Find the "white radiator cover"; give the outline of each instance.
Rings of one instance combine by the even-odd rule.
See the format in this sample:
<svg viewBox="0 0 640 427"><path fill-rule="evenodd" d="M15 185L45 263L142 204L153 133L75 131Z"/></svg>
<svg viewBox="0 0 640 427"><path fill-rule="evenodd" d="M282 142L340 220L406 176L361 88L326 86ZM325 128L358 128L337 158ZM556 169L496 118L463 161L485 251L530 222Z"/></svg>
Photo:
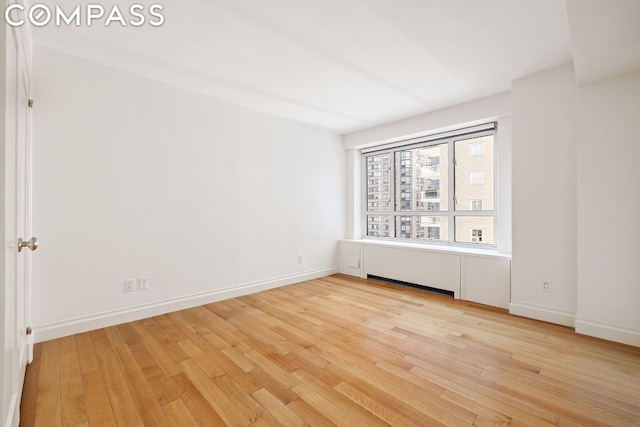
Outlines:
<svg viewBox="0 0 640 427"><path fill-rule="evenodd" d="M421 285L453 292L456 299L460 297L460 267L461 263L459 255L447 254L400 248L392 248L366 245L364 249L364 265L365 275L372 275Z"/></svg>
<svg viewBox="0 0 640 427"><path fill-rule="evenodd" d="M344 240L340 242L339 272L345 274L365 278L370 275L407 282L453 292L456 298L509 309L511 280L511 259L509 255L451 248L442 249L419 245L401 245L391 242L352 240ZM354 259L359 262L354 264Z"/></svg>

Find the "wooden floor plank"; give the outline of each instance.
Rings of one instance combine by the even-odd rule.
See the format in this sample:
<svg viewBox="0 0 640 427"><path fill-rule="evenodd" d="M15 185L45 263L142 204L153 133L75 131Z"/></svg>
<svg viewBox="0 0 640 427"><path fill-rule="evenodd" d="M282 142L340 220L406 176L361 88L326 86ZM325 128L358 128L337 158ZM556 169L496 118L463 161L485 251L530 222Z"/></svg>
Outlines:
<svg viewBox="0 0 640 427"><path fill-rule="evenodd" d="M170 379L176 391L179 395L192 416L200 426L211 425L224 425L224 421L211 405L207 401L195 385L189 380L185 374L182 373L175 376Z"/></svg>
<svg viewBox="0 0 640 427"><path fill-rule="evenodd" d="M34 345L34 361L28 366L29 375L26 375L21 398L21 416L20 423L22 427L33 427L35 423L35 416L37 401L39 374L40 365L42 360L41 353L43 345L41 342Z"/></svg>
<svg viewBox="0 0 640 427"><path fill-rule="evenodd" d="M62 417L62 426L76 426L88 422L85 397L75 337L73 335L60 339L60 366Z"/></svg>
<svg viewBox="0 0 640 427"><path fill-rule="evenodd" d="M21 407L22 426L70 426L85 427L127 425L182 426L239 425L272 426L334 425L453 426L515 426L640 425L640 348L578 335L568 328L510 315L504 310L435 295L415 289L340 275L336 275L37 344L33 362L27 369Z"/></svg>
<svg viewBox="0 0 640 427"><path fill-rule="evenodd" d="M193 416L189 410L181 399L171 401L163 406L165 413L170 421L174 426L195 427L199 426L198 422Z"/></svg>
<svg viewBox="0 0 640 427"><path fill-rule="evenodd" d="M218 387L254 425L257 423L265 423L271 425L275 425L279 424L274 416L267 410L266 410L254 399L253 394L249 395L228 376L226 375L214 379L214 382Z"/></svg>
<svg viewBox="0 0 640 427"><path fill-rule="evenodd" d="M339 392L360 406L369 411L377 417L390 425L396 426L419 427L419 425L396 411L395 409L391 408L362 392L356 388L344 382L341 382L334 388Z"/></svg>
<svg viewBox="0 0 640 427"><path fill-rule="evenodd" d="M315 426L330 426L335 424L322 413L302 399L297 399L288 403L286 406L300 418L304 420L308 425Z"/></svg>
<svg viewBox="0 0 640 427"><path fill-rule="evenodd" d="M384 421L377 417L367 409L361 406L341 393L314 376L308 373L304 369L300 369L292 374L316 393L330 401L336 408L344 412L361 424L368 426L383 426L387 424Z"/></svg>
<svg viewBox="0 0 640 427"><path fill-rule="evenodd" d="M110 344L105 330L98 330L91 333L98 358L98 362L114 416L118 425L144 426L141 415L138 411L122 371L120 367L114 351Z"/></svg>
<svg viewBox="0 0 640 427"><path fill-rule="evenodd" d="M557 423L559 416L553 412L544 407L533 405L527 400L517 399L509 395L466 379L460 376L448 375L441 371L435 373L431 370L416 366L410 370L410 372L436 383L448 390L483 404L492 408L496 408L503 414L513 419L534 425L553 425Z"/></svg>
<svg viewBox="0 0 640 427"><path fill-rule="evenodd" d="M109 328L107 335L115 354L120 368L124 375L130 393L142 420L146 423L159 427L170 427L170 423L161 408L161 403L154 393L149 384L146 380L143 371L120 332L119 327Z"/></svg>
<svg viewBox="0 0 640 427"><path fill-rule="evenodd" d="M83 382L85 389L87 404L87 415L89 420L89 424L95 426L115 426L117 425L105 383L104 384L103 373L99 370L83 374Z"/></svg>
<svg viewBox="0 0 640 427"><path fill-rule="evenodd" d="M270 412L274 417L277 420L284 426L305 426L306 424L304 420L303 420L293 412L274 396L262 387L261 389L253 393L252 396L265 410Z"/></svg>
<svg viewBox="0 0 640 427"><path fill-rule="evenodd" d="M323 396L315 391L305 383L300 383L291 389L299 395L301 400L303 400L311 406L315 408L322 408L321 413L331 421L331 424L346 427L366 427L367 425L358 421L349 414L336 407L327 397Z"/></svg>
<svg viewBox="0 0 640 427"><path fill-rule="evenodd" d="M60 362L60 356L59 352L60 344L60 340L44 342L42 347L37 396L36 401L35 426L49 426L53 427L62 425L61 412L62 414L61 399Z"/></svg>
<svg viewBox="0 0 640 427"><path fill-rule="evenodd" d="M82 333L75 336L79 362L81 373L84 374L91 372L99 371L99 366L90 332L85 333Z"/></svg>
<svg viewBox="0 0 640 427"><path fill-rule="evenodd" d="M247 426L251 424L250 421L211 379L203 372L195 361L188 359L180 363L180 364L187 377L196 387L201 393L207 401L217 412L227 425L242 426Z"/></svg>

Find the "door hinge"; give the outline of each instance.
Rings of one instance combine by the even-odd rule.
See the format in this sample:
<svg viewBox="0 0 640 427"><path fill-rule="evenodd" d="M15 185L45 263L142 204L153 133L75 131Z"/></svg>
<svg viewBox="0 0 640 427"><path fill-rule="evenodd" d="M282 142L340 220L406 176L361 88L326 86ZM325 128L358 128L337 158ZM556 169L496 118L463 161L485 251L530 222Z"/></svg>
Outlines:
<svg viewBox="0 0 640 427"><path fill-rule="evenodd" d="M32 99L28 99L28 106L29 108L33 108L34 106L34 100Z"/></svg>
<svg viewBox="0 0 640 427"><path fill-rule="evenodd" d="M27 335L31 335L32 333L32 329L29 325L29 327L27 327L26 332Z"/></svg>

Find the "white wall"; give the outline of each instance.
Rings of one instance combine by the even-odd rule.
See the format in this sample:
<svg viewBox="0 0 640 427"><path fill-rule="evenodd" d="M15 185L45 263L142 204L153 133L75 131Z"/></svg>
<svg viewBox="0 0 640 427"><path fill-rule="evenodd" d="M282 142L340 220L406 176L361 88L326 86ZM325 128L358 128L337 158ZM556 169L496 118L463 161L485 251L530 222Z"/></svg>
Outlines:
<svg viewBox="0 0 640 427"><path fill-rule="evenodd" d="M510 312L521 315L572 326L576 309L576 178L576 138L575 79L572 65L535 74L513 82L511 96L512 102L513 238L512 283ZM543 292L543 281L551 281L551 293Z"/></svg>
<svg viewBox="0 0 640 427"><path fill-rule="evenodd" d="M263 114L43 48L36 48L34 186L34 231L41 243L34 265L33 319L37 341L132 318L337 272L337 240L345 235L345 154L338 135ZM150 277L150 290L123 293L124 279ZM303 255L303 264L298 263L298 254Z"/></svg>
<svg viewBox="0 0 640 427"><path fill-rule="evenodd" d="M640 346L640 115L640 72L578 87L578 213L578 317L576 321L576 331Z"/></svg>

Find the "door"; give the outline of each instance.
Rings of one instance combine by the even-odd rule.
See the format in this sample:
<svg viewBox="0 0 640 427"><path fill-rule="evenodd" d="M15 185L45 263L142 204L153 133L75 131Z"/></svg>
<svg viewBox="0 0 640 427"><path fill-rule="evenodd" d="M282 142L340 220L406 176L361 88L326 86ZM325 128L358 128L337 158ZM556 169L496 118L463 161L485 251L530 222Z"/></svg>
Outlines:
<svg viewBox="0 0 640 427"><path fill-rule="evenodd" d="M11 27L2 22L0 32L4 56L3 73L4 99L0 110L4 111L4 160L0 166L4 179L2 203L4 218L3 230L5 246L4 262L1 266L4 274L3 313L3 350L1 358L3 366L2 421L4 426L17 426L19 419L19 407L26 366L32 359L32 345L31 336L28 332L29 320L31 266L31 252L37 248L37 241L31 238L31 119L30 111L31 71L31 49L29 29L25 27Z"/></svg>

